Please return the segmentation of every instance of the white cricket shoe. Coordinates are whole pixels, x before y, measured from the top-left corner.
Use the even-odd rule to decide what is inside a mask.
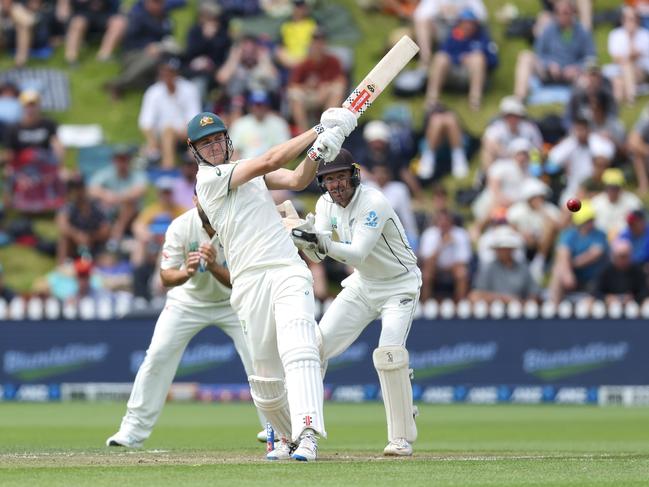
[[[317,443],[317,438],[313,430],[307,429],[302,435],[298,446],[291,456],[294,460],[301,461],[315,461],[317,458],[317,452],[318,448]]]
[[[411,456],[413,453],[413,449],[411,444],[406,440],[402,438],[399,438],[394,440],[390,441],[384,450],[384,455],[389,456]]]
[[[143,442],[135,440],[132,436],[124,434],[118,432],[106,440],[106,446],[113,447],[139,448],[143,447]]]
[[[295,449],[295,445],[288,442],[286,438],[282,438],[276,445],[274,449],[266,454],[266,459],[274,461],[289,460],[291,459],[291,452]]]

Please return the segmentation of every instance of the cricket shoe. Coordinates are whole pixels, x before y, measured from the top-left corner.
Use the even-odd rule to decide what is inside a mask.
[[[286,460],[290,460],[292,452],[296,449],[296,445],[287,441],[286,438],[282,438],[273,450],[267,453],[266,458],[268,460],[277,461]]]
[[[143,442],[135,440],[132,436],[124,434],[118,432],[106,440],[106,446],[113,447],[139,448],[143,447]]]
[[[390,441],[384,450],[384,455],[389,456],[410,456],[413,454],[413,450],[412,446],[405,438],[399,438],[394,440]]]
[[[291,456],[294,460],[307,462],[310,461],[315,461],[317,458],[317,452],[318,448],[317,443],[317,438],[314,431],[309,429],[301,436],[299,445],[298,446]]]

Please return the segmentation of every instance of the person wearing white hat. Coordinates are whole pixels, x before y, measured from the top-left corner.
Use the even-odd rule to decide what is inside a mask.
[[[604,186],[604,190],[591,199],[592,204],[597,216],[595,220],[596,227],[605,232],[611,239],[624,229],[626,223],[625,218],[631,211],[643,208],[643,203],[633,192],[623,189],[625,182],[625,178],[621,169],[615,168],[607,168],[602,175],[602,182]]]
[[[514,252],[523,245],[522,237],[510,227],[502,226],[495,231],[492,246],[496,254],[496,259],[487,263],[480,262],[477,274],[474,281],[474,287],[469,296],[469,300],[490,302],[498,300],[507,303],[518,300],[537,299],[540,291],[536,282],[532,276],[526,260],[520,261],[515,259]]]
[[[485,130],[482,141],[482,167],[486,171],[493,161],[507,155],[507,150],[510,142],[517,138],[523,138],[528,140],[535,149],[541,149],[543,142],[542,135],[537,125],[526,118],[527,114],[525,107],[519,100],[512,96],[508,96],[501,99],[499,110],[501,115],[489,124]]]

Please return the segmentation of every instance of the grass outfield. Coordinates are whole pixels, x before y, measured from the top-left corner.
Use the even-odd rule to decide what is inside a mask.
[[[326,404],[329,438],[321,442],[320,461],[312,464],[270,463],[263,460],[263,446],[255,441],[257,419],[250,404],[168,404],[156,429],[142,451],[126,451],[103,447],[104,438],[115,432],[125,406],[117,403],[93,403],[33,404],[0,403],[0,486],[134,485],[143,486],[258,485],[265,483],[319,485],[364,485],[507,486],[535,485],[570,486],[609,486],[646,485],[649,481],[649,408],[600,408],[589,406],[471,406],[422,406],[418,421],[420,433],[415,456],[410,459],[388,459],[381,456],[385,433],[382,404]]]

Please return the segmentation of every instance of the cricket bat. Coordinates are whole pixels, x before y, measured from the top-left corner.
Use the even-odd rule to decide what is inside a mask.
[[[404,35],[387,53],[366,76],[360,84],[358,84],[343,103],[342,107],[349,109],[358,118],[370,107],[372,103],[398,74],[418,52],[419,48],[415,42],[409,37]],[[321,157],[317,153],[312,147],[308,153],[309,157],[315,161],[320,161]]]

